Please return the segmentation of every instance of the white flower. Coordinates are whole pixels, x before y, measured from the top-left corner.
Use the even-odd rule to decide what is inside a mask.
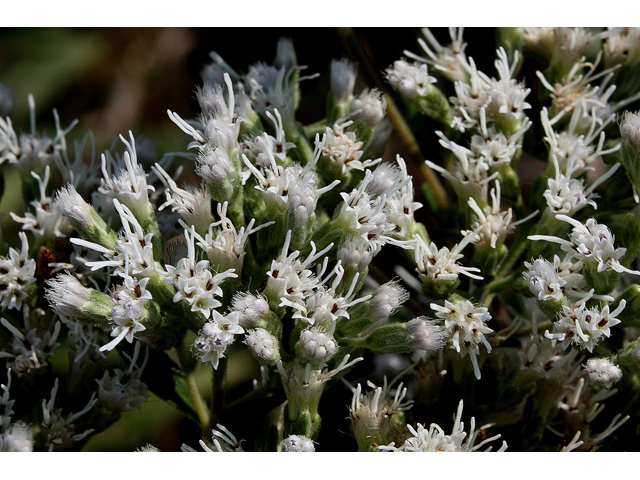
[[[221,315],[218,311],[212,310],[211,320],[205,323],[191,347],[194,354],[200,362],[205,363],[209,362],[215,370],[217,369],[220,359],[224,357],[225,352],[228,346],[235,341],[235,335],[244,334],[244,329],[238,324],[239,316],[239,312],[232,312],[225,316]]]
[[[245,293],[237,293],[232,300],[232,311],[237,311],[239,314],[239,323],[242,327],[247,328],[255,327],[265,320],[266,320],[270,312],[268,301],[263,297],[244,292]]]
[[[9,309],[13,308],[20,310],[22,306],[22,302],[28,295],[29,286],[35,282],[36,261],[28,256],[29,246],[25,233],[19,231],[19,235],[22,245],[20,253],[13,248],[9,248],[8,257],[0,257],[0,306]]]
[[[36,237],[55,238],[65,237],[71,232],[72,228],[58,204],[52,201],[51,197],[47,196],[45,191],[50,178],[50,166],[46,165],[43,179],[36,172],[31,172],[31,176],[37,180],[40,192],[40,200],[35,200],[30,203],[35,208],[35,215],[29,212],[25,213],[25,217],[20,217],[12,212],[10,212],[11,218],[15,221],[23,224],[22,230],[31,230]]]
[[[163,183],[166,188],[165,192],[166,202],[159,207],[160,211],[170,205],[173,212],[177,212],[180,216],[187,224],[195,226],[198,231],[202,229],[206,230],[213,219],[211,211],[211,198],[209,192],[205,189],[199,189],[188,186],[186,189],[179,188],[176,183],[160,165],[157,163],[152,169]]]
[[[310,439],[304,436],[300,435],[291,435],[282,442],[282,445],[286,452],[315,452],[314,442]]]
[[[248,224],[237,229],[227,214],[228,202],[222,204],[218,204],[217,211],[220,220],[209,224],[208,231],[204,237],[197,232],[193,233],[198,242],[198,246],[203,249],[212,267],[217,271],[226,271],[232,269],[237,272],[241,272],[244,264],[245,250],[248,240],[249,235],[274,223],[273,221],[254,227],[255,219],[251,219]],[[187,224],[182,223],[183,227],[187,228]]]
[[[456,351],[460,353],[462,358],[469,354],[472,362],[476,378],[480,380],[481,376],[476,356],[480,354],[479,345],[483,344],[489,353],[493,350],[485,335],[494,331],[485,325],[485,322],[492,318],[486,307],[477,307],[467,300],[453,304],[445,299],[444,306],[440,306],[434,303],[431,304],[431,308],[436,312],[436,316],[444,320],[446,329],[451,339],[452,344]]]
[[[191,306],[191,311],[202,313],[207,319],[210,315],[212,310],[222,305],[214,296],[222,296],[222,290],[220,284],[227,278],[238,278],[233,268],[214,275],[211,273],[209,261],[203,260],[196,262],[195,245],[195,231],[193,225],[190,231],[185,229],[184,234],[188,250],[188,256],[179,260],[177,267],[166,265],[167,275],[164,281],[175,286],[177,290],[173,298],[174,303],[184,300]]]
[[[591,358],[586,363],[585,368],[589,375],[591,382],[608,387],[617,382],[622,378],[622,370],[616,365],[606,358]]]
[[[543,258],[535,259],[532,263],[524,262],[529,271],[522,273],[528,284],[531,291],[538,300],[548,300],[552,299],[560,300],[563,295],[563,287],[567,282],[559,276],[553,264]]]
[[[394,88],[404,95],[411,99],[426,96],[430,85],[435,83],[436,79],[428,74],[427,64],[415,62],[411,64],[404,60],[396,60],[392,66],[386,69],[385,76]]]
[[[550,120],[548,110],[544,106],[541,112],[541,122],[545,132],[545,140],[549,146],[549,160],[553,162],[554,155],[561,169],[567,172],[566,176],[577,176],[592,168],[591,164],[604,155],[618,151],[621,147],[619,143],[608,149],[603,149],[606,138],[604,130],[615,118],[614,114],[610,115],[599,124],[596,117],[590,118],[586,133],[579,135],[577,131],[584,132],[578,129],[578,123],[583,112],[582,107],[578,107],[574,110],[567,127],[558,133],[552,127],[562,118],[563,112]]]
[[[300,344],[303,352],[308,357],[320,362],[328,361],[337,351],[338,345],[332,335],[317,329],[306,329],[301,332],[300,339]]]
[[[357,140],[355,132],[349,131],[345,132],[345,128],[351,126],[354,121],[348,121],[340,124],[336,123],[333,127],[327,126],[325,129],[325,140],[322,151],[323,157],[328,158],[332,165],[336,166],[344,174],[353,169],[363,171],[367,168],[380,162],[382,159],[360,161],[364,152],[362,151],[363,143]]]
[[[244,342],[249,348],[254,356],[259,359],[269,363],[277,361],[279,358],[279,344],[277,338],[266,330],[262,328],[256,328],[248,331]]]
[[[457,279],[460,273],[475,279],[481,280],[484,278],[471,272],[479,272],[480,270],[474,267],[464,267],[456,262],[464,256],[459,252],[474,239],[474,235],[466,235],[461,242],[457,244],[450,250],[446,247],[438,249],[434,242],[426,243],[424,239],[418,235],[414,235],[415,244],[414,249],[415,260],[417,267],[416,269],[422,282],[447,281]]]
[[[352,102],[350,108],[350,116],[355,120],[359,120],[372,127],[378,124],[385,117],[387,104],[386,99],[381,91],[375,88],[370,90],[368,89],[363,90]]]
[[[492,207],[486,214],[478,205],[474,198],[468,198],[468,204],[475,213],[477,217],[472,225],[472,231],[462,231],[462,235],[471,235],[473,238],[473,242],[482,248],[489,246],[493,249],[495,249],[503,244],[508,234],[514,230],[516,225],[527,220],[530,216],[518,222],[512,223],[511,221],[513,216],[511,207],[504,211],[501,210],[500,196],[501,198],[500,182],[496,180],[496,185],[495,189],[491,189]]]
[[[7,452],[32,452],[34,444],[34,433],[32,428],[23,422],[19,421],[12,424],[3,435],[0,435],[0,451]]]
[[[417,424],[417,428],[414,429],[411,425],[406,425],[413,437],[408,438],[402,446],[396,448],[394,442],[386,446],[379,446],[378,448],[384,451],[407,452],[467,452],[478,451],[482,446],[501,437],[498,435],[485,439],[476,445],[474,445],[480,430],[483,430],[489,426],[484,426],[477,430],[475,428],[475,417],[471,418],[469,436],[464,430],[464,424],[461,420],[463,405],[463,401],[461,400],[455,417],[454,424],[451,434],[447,435],[442,428],[435,424],[431,424],[428,430],[421,424]],[[505,451],[508,445],[503,441],[501,448],[497,451]],[[492,447],[490,447],[483,451],[490,451]]]
[[[51,306],[58,314],[71,317],[80,315],[83,308],[89,300],[90,290],[82,285],[78,279],[69,273],[59,274],[55,279],[47,281],[49,288],[46,290],[45,295]]]
[[[142,165],[138,164],[134,135],[129,131],[130,143],[120,134],[120,139],[125,144],[127,151],[123,154],[124,169],[120,168],[118,160],[104,154],[102,156],[102,167],[103,177],[99,191],[111,198],[116,199],[128,207],[137,218],[147,218],[151,207],[147,191],[154,191],[153,186],[147,184],[146,174]],[[112,176],[108,170],[115,171],[117,167],[118,173]]]
[[[625,272],[640,275],[640,272],[631,270],[623,266],[619,260],[626,252],[625,248],[614,248],[614,242],[615,238],[607,226],[596,222],[592,217],[585,224],[565,215],[556,215],[557,219],[569,223],[574,227],[570,235],[570,242],[555,236],[537,235],[529,236],[529,240],[544,240],[560,244],[562,249],[569,254],[585,263],[597,263],[597,271],[613,270],[619,273]]]
[[[112,329],[111,336],[115,338],[110,342],[100,348],[100,351],[110,351],[124,339],[132,344],[135,334],[147,330],[142,321],[146,314],[146,310],[145,305],[148,300],[152,300],[152,294],[145,289],[149,279],[149,277],[138,280],[128,275],[124,275],[124,284],[119,288],[115,290],[112,296],[113,306],[109,320],[113,324]]]
[[[465,57],[464,51],[467,44],[463,42],[463,34],[464,28],[449,27],[449,32],[451,40],[450,44],[446,46],[442,46],[433,35],[428,28],[423,28],[422,33],[429,43],[428,45],[423,38],[418,38],[418,42],[423,50],[429,58],[422,57],[407,51],[404,52],[405,55],[416,60],[427,63],[440,72],[452,82],[460,81],[464,81],[469,77],[463,65]]]
[[[585,303],[592,298],[593,289],[589,294],[571,306],[562,306],[563,312],[559,314],[559,318],[554,324],[552,333],[545,331],[545,336],[562,342],[563,349],[567,348],[572,344],[576,345],[591,352],[601,338],[610,336],[610,328],[622,322],[616,318],[624,309],[627,302],[623,299],[613,312],[609,312],[609,305],[604,306],[601,310],[595,307],[587,308]]]
[[[160,266],[156,264],[153,255],[152,233],[145,234],[140,224],[132,212],[127,206],[120,203],[117,199],[113,199],[113,203],[120,217],[123,228],[112,250],[101,245],[77,238],[69,239],[73,244],[93,250],[102,254],[107,259],[102,261],[93,261],[84,263],[94,271],[106,267],[116,267],[113,274],[120,274],[133,275],[139,278],[144,277],[151,277],[163,272]]]

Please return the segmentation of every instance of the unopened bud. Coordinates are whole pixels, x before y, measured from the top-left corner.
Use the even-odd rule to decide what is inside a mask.
[[[616,365],[606,358],[592,358],[587,361],[585,367],[589,375],[591,382],[605,386],[610,386],[620,380],[622,376],[622,370]]]
[[[274,61],[274,65],[279,69],[284,67],[287,72],[293,67],[297,66],[297,59],[295,51],[292,40],[289,38],[279,38],[276,49],[276,57]]]
[[[55,198],[55,201],[69,222],[85,240],[101,245],[107,248],[113,248],[115,244],[116,234],[105,222],[92,206],[87,203],[78,193],[72,184],[68,184],[59,190]]]
[[[265,298],[261,296],[257,296],[247,293],[239,293],[234,296],[232,302],[232,310],[239,312],[239,324],[244,328],[254,328],[259,325],[263,325],[268,318],[270,314],[269,304]]]
[[[249,330],[244,342],[249,348],[254,357],[260,362],[270,365],[275,364],[280,359],[279,348],[279,343],[276,337],[272,335],[266,330],[261,328],[258,328],[253,330]]]
[[[48,282],[49,287],[44,294],[55,312],[61,315],[73,317],[83,320],[95,325],[105,326],[108,325],[107,317],[111,316],[111,312],[113,304],[110,296],[96,290],[84,287],[77,278],[67,273],[63,273]]]
[[[210,119],[205,126],[204,132],[209,144],[223,149],[230,153],[237,148],[237,143],[238,129],[236,125],[230,124],[226,117],[217,116]]]
[[[368,336],[365,343],[367,347],[375,353],[383,354],[390,353],[410,353],[416,350],[433,351],[441,349],[444,345],[444,339],[446,335],[444,328],[435,322],[424,317],[420,317],[405,323],[394,323],[382,326]]]
[[[299,346],[302,356],[313,362],[326,362],[336,353],[338,345],[332,335],[310,329],[301,331]]]
[[[331,91],[337,102],[340,102],[345,100],[352,96],[357,74],[355,64],[344,58],[340,60],[332,60],[330,67],[330,75]]]
[[[386,113],[387,102],[382,93],[382,92],[376,89],[369,90],[365,90],[352,101],[350,109],[353,120],[359,120],[372,127],[379,123],[384,117]]]
[[[378,287],[374,292],[370,301],[371,315],[375,322],[382,319],[389,318],[409,297],[408,292],[395,281],[390,281]]]

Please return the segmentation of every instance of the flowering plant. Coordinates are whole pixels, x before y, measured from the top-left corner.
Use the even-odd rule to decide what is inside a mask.
[[[371,70],[368,57],[353,43],[353,30],[340,30],[355,56],[331,61],[325,113],[313,124],[299,121],[303,86],[317,75],[303,75],[291,39],[280,39],[273,63],[238,64],[213,52],[195,94],[200,112],[192,119],[168,109],[168,119],[185,140],[185,148],[159,156],[130,131],[100,154],[91,133],[68,144],[75,122],[66,127],[55,110],[55,134],[38,132],[34,96],[29,96],[30,129],[25,133],[12,122],[10,92],[0,90],[0,167],[5,176],[14,171],[22,181],[23,213],[9,213],[21,230],[14,238],[4,235],[0,263],[0,450],[78,450],[129,411],[138,411],[151,394],[169,402],[197,427],[204,451],[306,451],[334,449],[338,428],[350,428],[350,449],[362,451],[575,450],[620,449],[619,435],[632,435],[640,382],[638,252],[640,248],[640,119],[628,109],[640,99],[635,77],[640,63],[638,28],[498,28],[493,73],[467,53],[463,30],[451,28],[445,41],[426,28],[417,42],[422,53],[407,51],[366,88],[356,88],[359,70]],[[256,376],[251,386],[230,388],[232,364]],[[412,154],[412,162],[389,149],[391,129]],[[194,451],[193,438],[184,438],[183,451]]]

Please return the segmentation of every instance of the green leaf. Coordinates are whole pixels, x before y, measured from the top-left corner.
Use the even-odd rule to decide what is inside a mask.
[[[156,350],[150,350],[148,366],[144,371],[142,375],[142,380],[155,395],[172,405],[188,417],[198,423],[200,422],[192,399],[189,390],[185,374],[175,362],[164,352]]]

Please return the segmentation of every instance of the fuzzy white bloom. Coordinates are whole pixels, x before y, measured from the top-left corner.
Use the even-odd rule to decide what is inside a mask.
[[[124,339],[132,344],[135,334],[147,330],[142,321],[146,315],[146,310],[145,305],[147,301],[152,300],[152,294],[145,289],[149,279],[149,277],[138,280],[133,277],[126,275],[122,286],[114,291],[112,298],[114,305],[111,312],[110,322],[113,324],[112,329],[111,336],[115,337],[112,341],[100,348],[100,351],[110,351]]]
[[[548,300],[552,299],[559,300],[563,297],[563,287],[568,282],[561,278],[553,265],[547,260],[543,258],[535,259],[532,263],[525,262],[525,266],[529,270],[523,273],[523,277],[527,281],[529,288],[538,300]]]
[[[622,322],[616,316],[623,311],[627,303],[623,298],[616,309],[611,313],[608,305],[600,309],[596,307],[587,308],[586,303],[593,297],[593,289],[588,295],[581,299],[571,306],[562,306],[563,312],[559,314],[558,319],[553,326],[553,333],[545,330],[545,337],[561,341],[564,350],[572,344],[592,352],[595,347],[602,337],[607,337],[611,336],[610,328]]]
[[[622,370],[607,358],[591,358],[586,363],[585,368],[589,375],[591,382],[608,387],[617,382],[622,378]]]
[[[107,260],[86,262],[85,265],[93,271],[107,267],[115,267],[114,274],[134,275],[139,278],[144,277],[152,277],[164,271],[156,263],[153,256],[152,232],[145,234],[140,224],[132,212],[127,206],[120,203],[117,199],[113,199],[113,203],[120,217],[123,226],[123,230],[117,240],[112,250],[101,245],[77,238],[69,239],[73,244],[90,249],[102,254]]]
[[[545,140],[549,146],[549,161],[553,162],[554,155],[561,170],[567,172],[567,176],[577,176],[592,168],[593,163],[604,155],[616,152],[622,147],[618,143],[610,148],[604,149],[606,138],[604,130],[615,118],[615,114],[610,115],[599,124],[595,116],[591,117],[587,129],[580,129],[579,121],[583,112],[582,107],[578,107],[573,111],[568,126],[560,132],[556,132],[553,127],[555,123],[561,120],[563,114],[558,114],[553,119],[549,119],[549,112],[544,106],[541,112],[541,122],[545,132]]]
[[[270,304],[280,305],[283,299],[291,303],[304,300],[313,289],[319,285],[319,281],[309,268],[315,261],[322,257],[333,247],[333,243],[329,244],[326,248],[318,252],[314,242],[310,242],[312,247],[309,256],[303,261],[297,258],[301,255],[298,249],[288,255],[291,238],[291,229],[286,236],[284,245],[279,256],[271,262],[271,267],[267,274],[267,284],[263,292],[269,300]]]
[[[463,41],[463,36],[464,28],[449,27],[449,31],[451,42],[449,45],[443,46],[439,43],[428,28],[423,28],[422,33],[425,38],[418,38],[418,42],[428,58],[422,57],[407,51],[403,53],[411,58],[428,64],[438,71],[452,82],[461,81],[465,81],[468,77],[467,73],[463,65],[465,57],[464,51],[467,45]]]
[[[633,113],[628,111],[624,113],[624,117],[620,127],[620,131],[623,142],[628,143],[634,146],[638,149],[640,149],[640,112]]]
[[[474,198],[469,198],[468,204],[476,214],[476,218],[470,231],[462,231],[462,235],[471,235],[475,244],[482,248],[489,246],[490,248],[495,249],[503,244],[508,234],[512,232],[518,224],[530,218],[530,216],[518,222],[512,223],[512,209],[508,208],[505,212],[501,210],[501,199],[500,182],[496,180],[496,187],[491,189],[490,193],[492,200],[492,208],[487,207],[486,213],[480,208]]]
[[[214,275],[211,273],[209,260],[201,260],[196,262],[195,241],[195,230],[192,225],[191,231],[185,229],[184,234],[188,250],[187,257],[180,259],[177,266],[166,265],[167,275],[164,281],[175,286],[177,291],[173,298],[173,302],[186,301],[191,307],[191,311],[202,313],[206,319],[210,316],[212,309],[218,308],[222,303],[213,297],[222,295],[220,284],[227,278],[238,278],[233,268]]]
[[[480,352],[479,345],[483,344],[489,354],[492,350],[491,345],[486,338],[486,335],[494,331],[484,324],[492,318],[486,307],[475,306],[469,301],[458,302],[454,304],[446,300],[443,307],[432,302],[431,307],[436,313],[436,316],[444,320],[446,329],[453,346],[463,359],[469,353],[473,366],[475,375],[477,379],[481,378],[480,372],[477,360],[477,356]]]
[[[79,224],[80,226],[88,227],[94,224],[94,220],[92,219],[89,205],[76,190],[75,186],[69,183],[58,191],[54,200],[54,204],[56,205],[73,225]]]
[[[247,345],[254,356],[259,359],[270,363],[279,360],[279,344],[277,338],[266,330],[262,328],[248,330],[244,343]]]
[[[391,389],[395,381],[388,383],[385,375],[383,386],[379,387],[369,381],[367,385],[373,389],[364,394],[362,385],[358,384],[356,388],[352,388],[353,394],[349,415],[353,423],[354,433],[359,443],[379,443],[385,440],[393,421],[393,417],[409,409],[414,404],[413,400],[404,400],[407,393],[407,388],[401,382],[397,387],[394,395]]]
[[[40,177],[36,172],[31,172],[31,176],[37,180],[40,193],[40,200],[35,200],[30,203],[35,208],[35,215],[29,212],[25,212],[25,217],[20,217],[12,212],[10,212],[11,218],[15,221],[23,224],[22,230],[31,230],[36,237],[55,238],[65,237],[71,232],[72,228],[59,206],[47,195],[45,191],[50,178],[50,167],[48,164],[45,169],[44,177]]]
[[[304,436],[295,435],[291,435],[285,439],[282,444],[283,447],[286,452],[315,452],[314,442],[310,439]]]
[[[336,260],[340,261],[342,265],[346,268],[353,265],[358,271],[362,271],[369,266],[374,256],[380,251],[381,246],[368,241],[357,235],[351,235],[344,240],[338,249],[336,256]]]
[[[387,102],[382,92],[376,89],[365,89],[352,101],[350,109],[350,114],[353,119],[362,121],[372,127],[378,124],[384,117],[386,113]]]
[[[239,324],[245,328],[251,328],[256,326],[267,319],[270,312],[268,301],[260,295],[257,296],[246,292],[242,293],[237,293],[232,300],[232,311],[237,311],[239,314]]]
[[[213,147],[206,144],[196,158],[197,164],[196,173],[208,183],[215,185],[220,185],[227,181],[233,170],[227,151],[223,148],[218,146]]]
[[[215,424],[218,430],[214,429],[211,430],[212,436],[212,441],[204,440],[204,439],[199,442],[204,451],[213,453],[234,452],[243,452],[241,445],[242,440],[238,441],[236,437],[226,428],[220,424]],[[195,452],[195,450],[183,443],[181,450],[187,452]]]
[[[147,184],[146,175],[143,167],[137,161],[137,153],[133,133],[129,131],[130,143],[120,134],[120,138],[127,148],[123,156],[124,170],[120,167],[119,162],[110,156],[102,155],[102,167],[103,177],[99,191],[111,198],[116,199],[129,208],[137,218],[147,218],[151,207],[149,200],[148,191],[154,191],[154,187]],[[117,170],[117,174],[109,173]]]
[[[463,401],[461,399],[454,421],[454,425],[451,434],[447,435],[442,428],[435,424],[430,425],[428,430],[422,424],[418,424],[415,430],[410,424],[407,427],[412,435],[401,447],[395,447],[395,443],[377,447],[383,451],[406,452],[468,452],[477,451],[486,444],[500,438],[500,434],[486,439],[475,445],[479,431],[489,427],[491,425],[486,425],[477,430],[475,428],[475,417],[471,418],[469,435],[464,429],[464,424],[462,418]],[[506,450],[507,444],[503,441],[502,445],[498,451],[500,452]],[[483,451],[489,451],[493,448],[490,447]]]
[[[490,164],[485,161],[484,157],[475,155],[474,152],[451,141],[441,132],[437,131],[436,133],[440,138],[439,143],[445,148],[453,152],[455,157],[451,172],[428,160],[425,163],[431,168],[441,173],[443,177],[450,181],[458,197],[461,201],[465,201],[469,198],[484,199],[487,197],[489,182],[498,176],[499,172],[489,173]]]
[[[197,230],[206,229],[213,220],[211,209],[211,198],[208,190],[195,188],[187,186],[186,189],[180,189],[171,177],[157,162],[152,169],[163,183],[166,188],[165,192],[166,202],[159,207],[161,211],[169,205],[173,212],[177,212],[180,216],[187,224],[195,226]]]
[[[274,110],[274,116],[268,111],[266,115],[272,121],[275,131],[275,138],[266,132],[252,138],[245,138],[241,145],[242,149],[241,153],[247,156],[251,163],[259,167],[266,168],[271,164],[270,157],[273,156],[279,164],[285,164],[288,150],[295,147],[294,143],[286,141],[284,127],[281,115],[278,110]],[[243,185],[252,174],[248,169],[243,172]]]
[[[408,292],[396,281],[391,281],[377,287],[372,294],[370,302],[370,309],[371,315],[375,321],[389,318],[409,297]]]
[[[418,235],[414,236],[415,244],[414,249],[415,261],[417,266],[416,270],[422,282],[448,281],[457,279],[459,274],[463,274],[472,278],[481,280],[483,277],[471,272],[479,272],[480,270],[474,267],[464,267],[456,262],[464,256],[460,253],[474,238],[474,235],[466,235],[461,242],[457,244],[450,250],[446,247],[439,248],[432,242],[426,243],[424,239]]]
[[[392,66],[386,69],[385,76],[392,86],[408,98],[413,99],[426,96],[430,86],[436,82],[436,79],[428,74],[427,64],[415,62],[411,64],[404,60],[396,60]]]
[[[239,312],[232,312],[225,316],[221,315],[217,310],[212,310],[211,320],[205,323],[191,347],[194,354],[200,362],[205,363],[209,362],[215,370],[217,369],[220,359],[224,357],[225,352],[228,346],[235,341],[235,335],[244,334],[244,329],[238,324],[239,316]]]
[[[89,300],[90,290],[81,284],[77,278],[68,273],[60,274],[54,279],[47,281],[49,288],[46,290],[45,295],[54,311],[60,315],[73,317],[81,314],[83,308]]]
[[[328,158],[332,165],[339,167],[342,175],[353,169],[363,171],[367,168],[380,162],[381,159],[361,161],[363,142],[357,140],[356,134],[352,131],[345,131],[346,128],[353,124],[353,121],[348,121],[340,124],[336,123],[333,127],[327,126],[325,129],[325,140],[322,151],[323,157]]]
[[[36,261],[28,256],[29,246],[27,238],[24,232],[19,232],[19,236],[21,241],[21,252],[9,247],[8,257],[0,257],[0,306],[9,309],[13,308],[20,310],[22,306],[22,302],[28,295],[29,286],[35,282]]]
[[[32,452],[34,445],[34,433],[32,428],[23,422],[19,421],[12,424],[3,435],[0,435],[0,451],[7,452]]]
[[[357,74],[355,63],[350,62],[348,59],[344,58],[339,60],[332,60],[330,67],[330,76],[331,92],[337,101],[343,101],[352,96]]]
[[[529,240],[543,240],[560,244],[562,249],[569,254],[585,263],[597,263],[597,271],[613,270],[619,273],[628,273],[640,275],[640,272],[628,269],[621,264],[619,260],[624,256],[626,248],[614,248],[614,236],[606,225],[597,223],[595,219],[589,218],[585,224],[565,215],[556,215],[557,219],[568,223],[574,227],[570,235],[570,241],[553,236],[539,235],[528,236]]]
[[[510,162],[518,149],[521,148],[519,141],[533,124],[528,118],[524,118],[520,127],[517,132],[508,137],[503,133],[498,131],[493,127],[487,125],[487,111],[486,107],[482,107],[479,112],[479,120],[480,134],[473,135],[471,139],[469,148],[478,162],[484,162],[492,168]]]
[[[273,224],[273,221],[254,227],[255,219],[251,219],[248,224],[237,229],[231,219],[227,216],[228,202],[217,205],[217,212],[220,220],[209,225],[208,230],[204,237],[197,232],[193,233],[198,242],[198,246],[203,249],[214,270],[222,272],[232,269],[241,273],[244,264],[245,250],[249,235]],[[182,222],[183,228],[190,228],[186,223]]]

